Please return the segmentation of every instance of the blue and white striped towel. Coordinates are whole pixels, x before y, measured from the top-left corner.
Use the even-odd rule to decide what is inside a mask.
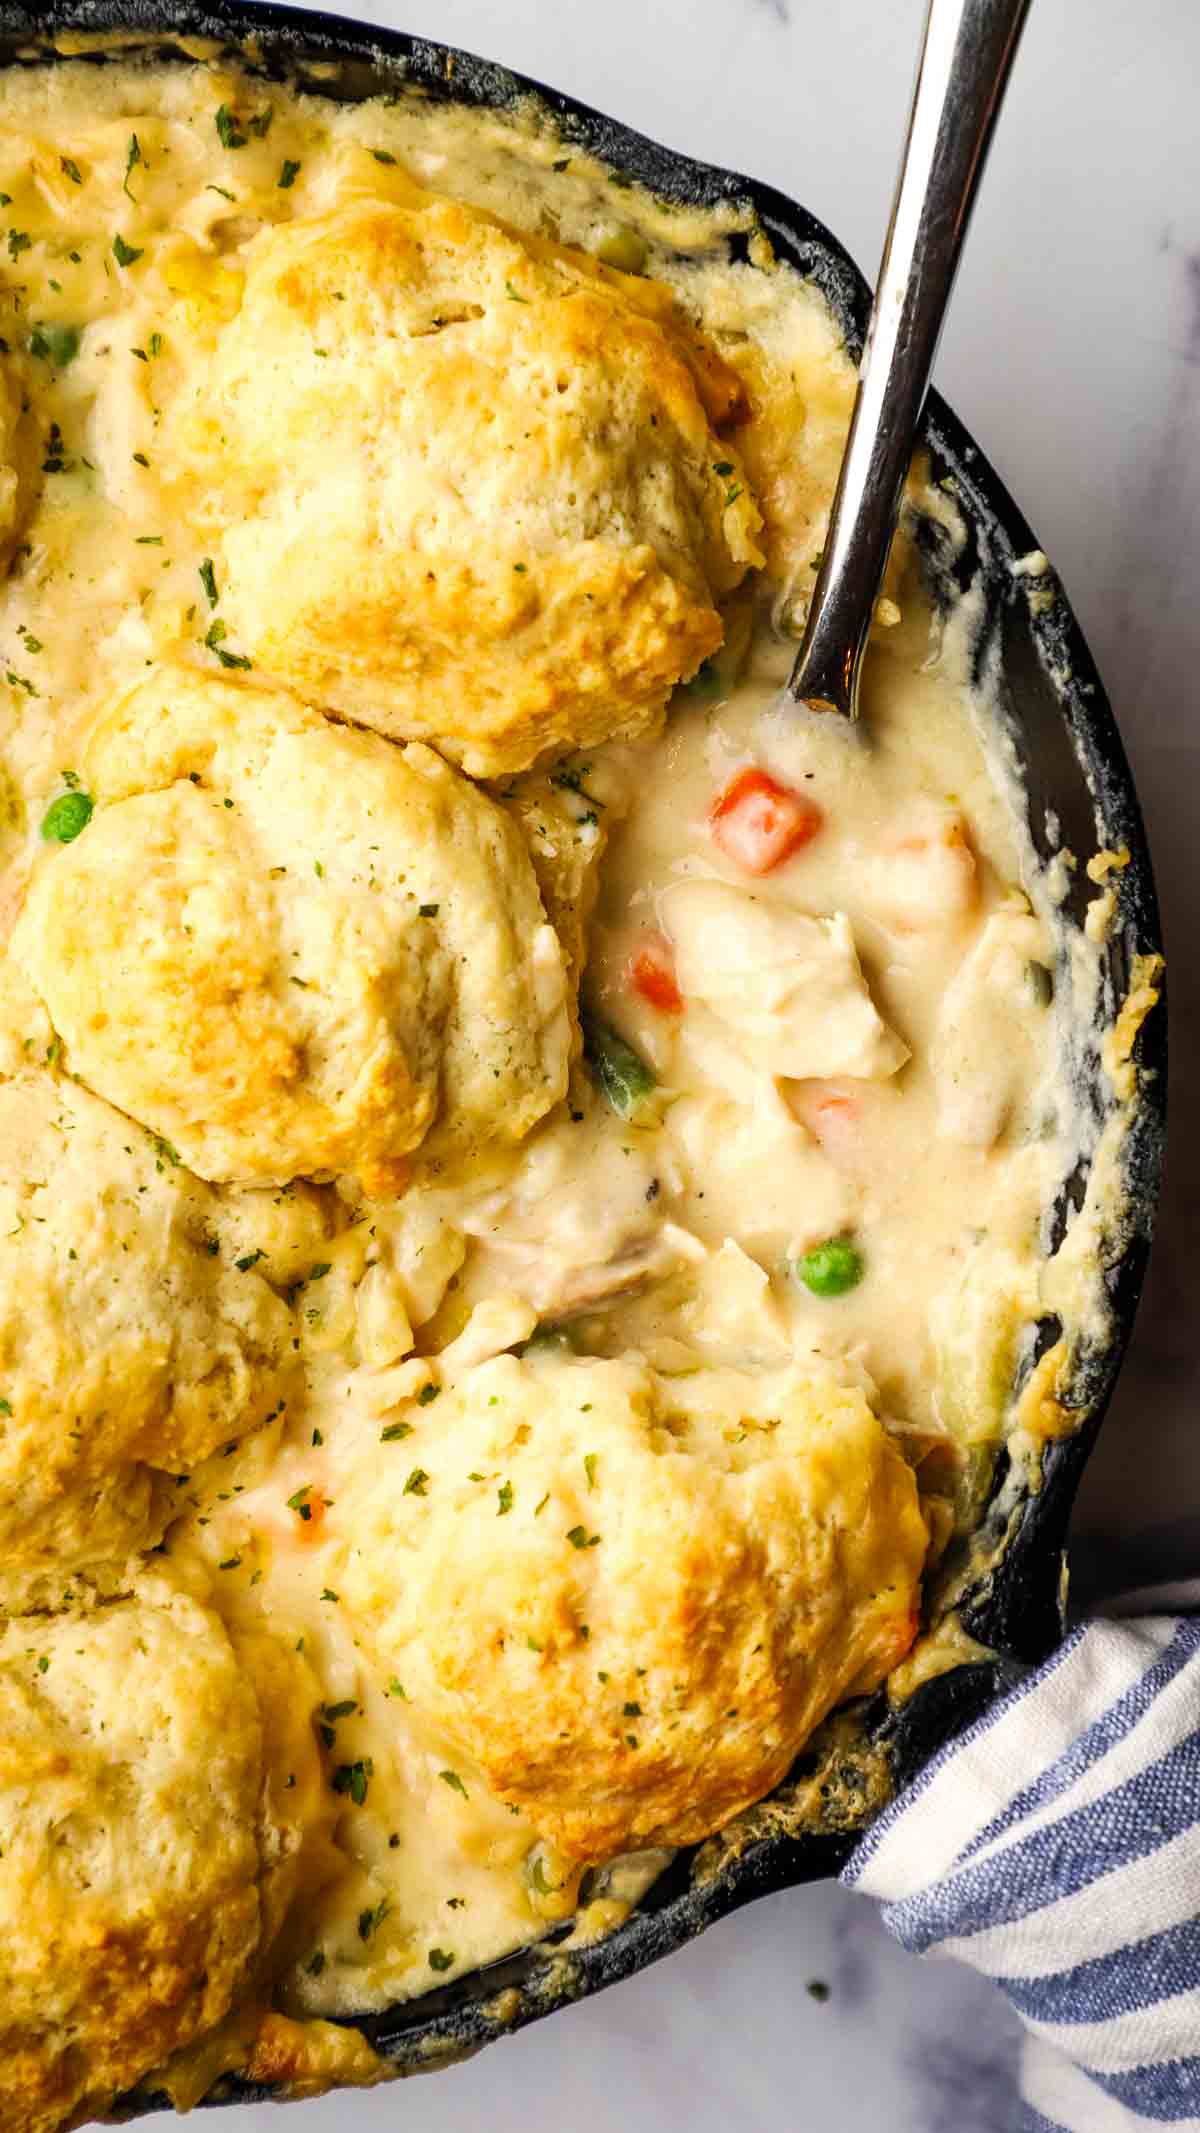
[[[875,1824],[844,1870],[844,1885],[882,1899],[885,1923],[902,1944],[918,1954],[956,1956],[997,1981],[1027,2025],[1022,2067],[1024,2133],[1131,2133],[1170,2125],[1176,2133],[1200,2133],[1200,1618],[1177,1610],[1200,1607],[1200,1586],[1141,1594],[1121,1604],[1120,1616],[1076,1629],[1047,1663],[942,1751]]]

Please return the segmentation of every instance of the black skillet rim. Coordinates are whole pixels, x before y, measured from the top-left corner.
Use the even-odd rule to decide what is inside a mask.
[[[244,0],[92,0],[23,6],[0,0],[0,63],[12,62],[63,32],[131,33],[167,56],[182,36],[220,39],[242,58],[248,37],[258,43],[252,64],[321,93],[338,93],[337,85],[303,78],[306,61],[338,62],[345,95],[383,94],[401,79],[439,97],[500,110],[532,96],[552,117],[564,136],[667,199],[705,205],[749,203],[778,251],[818,283],[832,304],[852,350],[859,349],[869,308],[869,287],[848,254],[817,219],[769,186],[673,151],[525,75],[427,39],[326,14]],[[863,1722],[889,1745],[898,1779],[908,1778],[1001,1690],[1016,1668],[1044,1656],[1061,1634],[1063,1548],[1071,1503],[1131,1333],[1152,1233],[1165,1134],[1166,1022],[1161,1004],[1137,1040],[1141,1098],[1124,1150],[1126,1224],[1107,1275],[1114,1333],[1086,1374],[1087,1419],[1078,1433],[1049,1447],[1038,1497],[1027,1499],[1002,1561],[971,1602],[968,1625],[999,1654],[995,1663],[960,1667],[918,1691],[899,1718],[884,1716],[881,1700]],[[690,1855],[682,1855],[623,1927],[592,1948],[572,1952],[568,1970],[534,1948],[355,2024],[401,2072],[435,2067],[646,1966],[760,1894],[837,1873],[857,1839],[851,1833],[763,1836],[705,1881],[690,1880]],[[1079,767],[1090,786],[1104,842],[1129,847],[1113,953],[1117,977],[1127,982],[1132,955],[1162,948],[1157,899],[1139,805],[1115,720],[1078,624],[1057,586],[1055,597],[1025,625]],[[1011,565],[1038,545],[1021,511],[958,419],[935,391],[928,400],[923,428],[936,473],[951,475],[977,542],[970,553],[987,590],[992,643],[1017,596]],[[208,2101],[230,2103],[268,2097],[274,2092],[229,2078]],[[126,2098],[123,2116],[162,2106],[164,2097]]]

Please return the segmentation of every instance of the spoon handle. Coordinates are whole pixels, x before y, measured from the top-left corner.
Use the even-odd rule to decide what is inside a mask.
[[[789,693],[819,710],[833,710],[856,719],[862,657],[895,525],[901,494],[973,200],[1030,0],[930,0],[911,114],[860,372],[850,429],[803,641],[789,683]]]

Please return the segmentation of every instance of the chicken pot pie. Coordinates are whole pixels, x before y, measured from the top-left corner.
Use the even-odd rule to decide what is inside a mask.
[[[778,705],[822,542],[855,375],[824,298],[772,255],[748,209],[657,203],[535,122],[408,97],[343,105],[204,61],[116,60],[0,75],[0,1384],[0,1973],[0,2098],[22,2133],[57,2133],[137,2090],[190,2107],[231,2073],[296,2096],[389,2072],[358,2020],[551,1937],[557,1966],[621,1922],[682,1845],[855,1823],[842,1768],[889,1786],[884,1710],[963,1647],[947,1602],[1002,1443],[1017,1474],[1034,1474],[1077,1341],[1104,1333],[1093,1191],[1051,1254],[1044,1219],[1063,1177],[1096,1152],[1065,1067],[1098,1014],[1098,951],[1122,858],[1109,853],[1089,937],[1063,942],[1057,875],[1037,868],[974,660],[971,606],[931,602],[908,529],[898,538],[868,660],[864,738]],[[915,468],[908,493],[929,550],[961,537],[953,500]]]

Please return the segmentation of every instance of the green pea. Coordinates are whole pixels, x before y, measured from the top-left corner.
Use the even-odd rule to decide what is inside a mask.
[[[559,1893],[561,1882],[555,1880],[548,1870],[545,1847],[539,1843],[527,1854],[523,1864],[523,1877],[530,1888],[538,1895],[548,1897]]]
[[[1026,965],[1026,978],[1033,999],[1039,1006],[1048,1007],[1054,1002],[1054,977],[1050,969],[1037,960],[1029,960]]]
[[[74,840],[88,824],[94,811],[94,802],[90,795],[82,791],[74,790],[60,794],[50,805],[41,823],[41,834],[44,840],[66,844]]]
[[[693,698],[701,698],[720,695],[724,692],[721,674],[713,658],[709,657],[703,660],[690,680],[679,685],[681,693]]]
[[[565,1326],[549,1323],[540,1326],[516,1352],[520,1355],[572,1354],[576,1353],[568,1330]]]
[[[623,227],[601,241],[597,248],[597,257],[602,263],[631,275],[641,275],[646,265],[648,254],[648,247],[644,239],[634,230]]]
[[[808,1252],[794,1263],[796,1277],[814,1294],[821,1297],[841,1296],[859,1284],[865,1271],[863,1256],[847,1238],[833,1238],[825,1241]]]
[[[583,1015],[584,1055],[602,1092],[613,1110],[621,1117],[634,1123],[645,1113],[657,1085],[654,1073],[638,1054],[611,1026],[595,1017]]]

